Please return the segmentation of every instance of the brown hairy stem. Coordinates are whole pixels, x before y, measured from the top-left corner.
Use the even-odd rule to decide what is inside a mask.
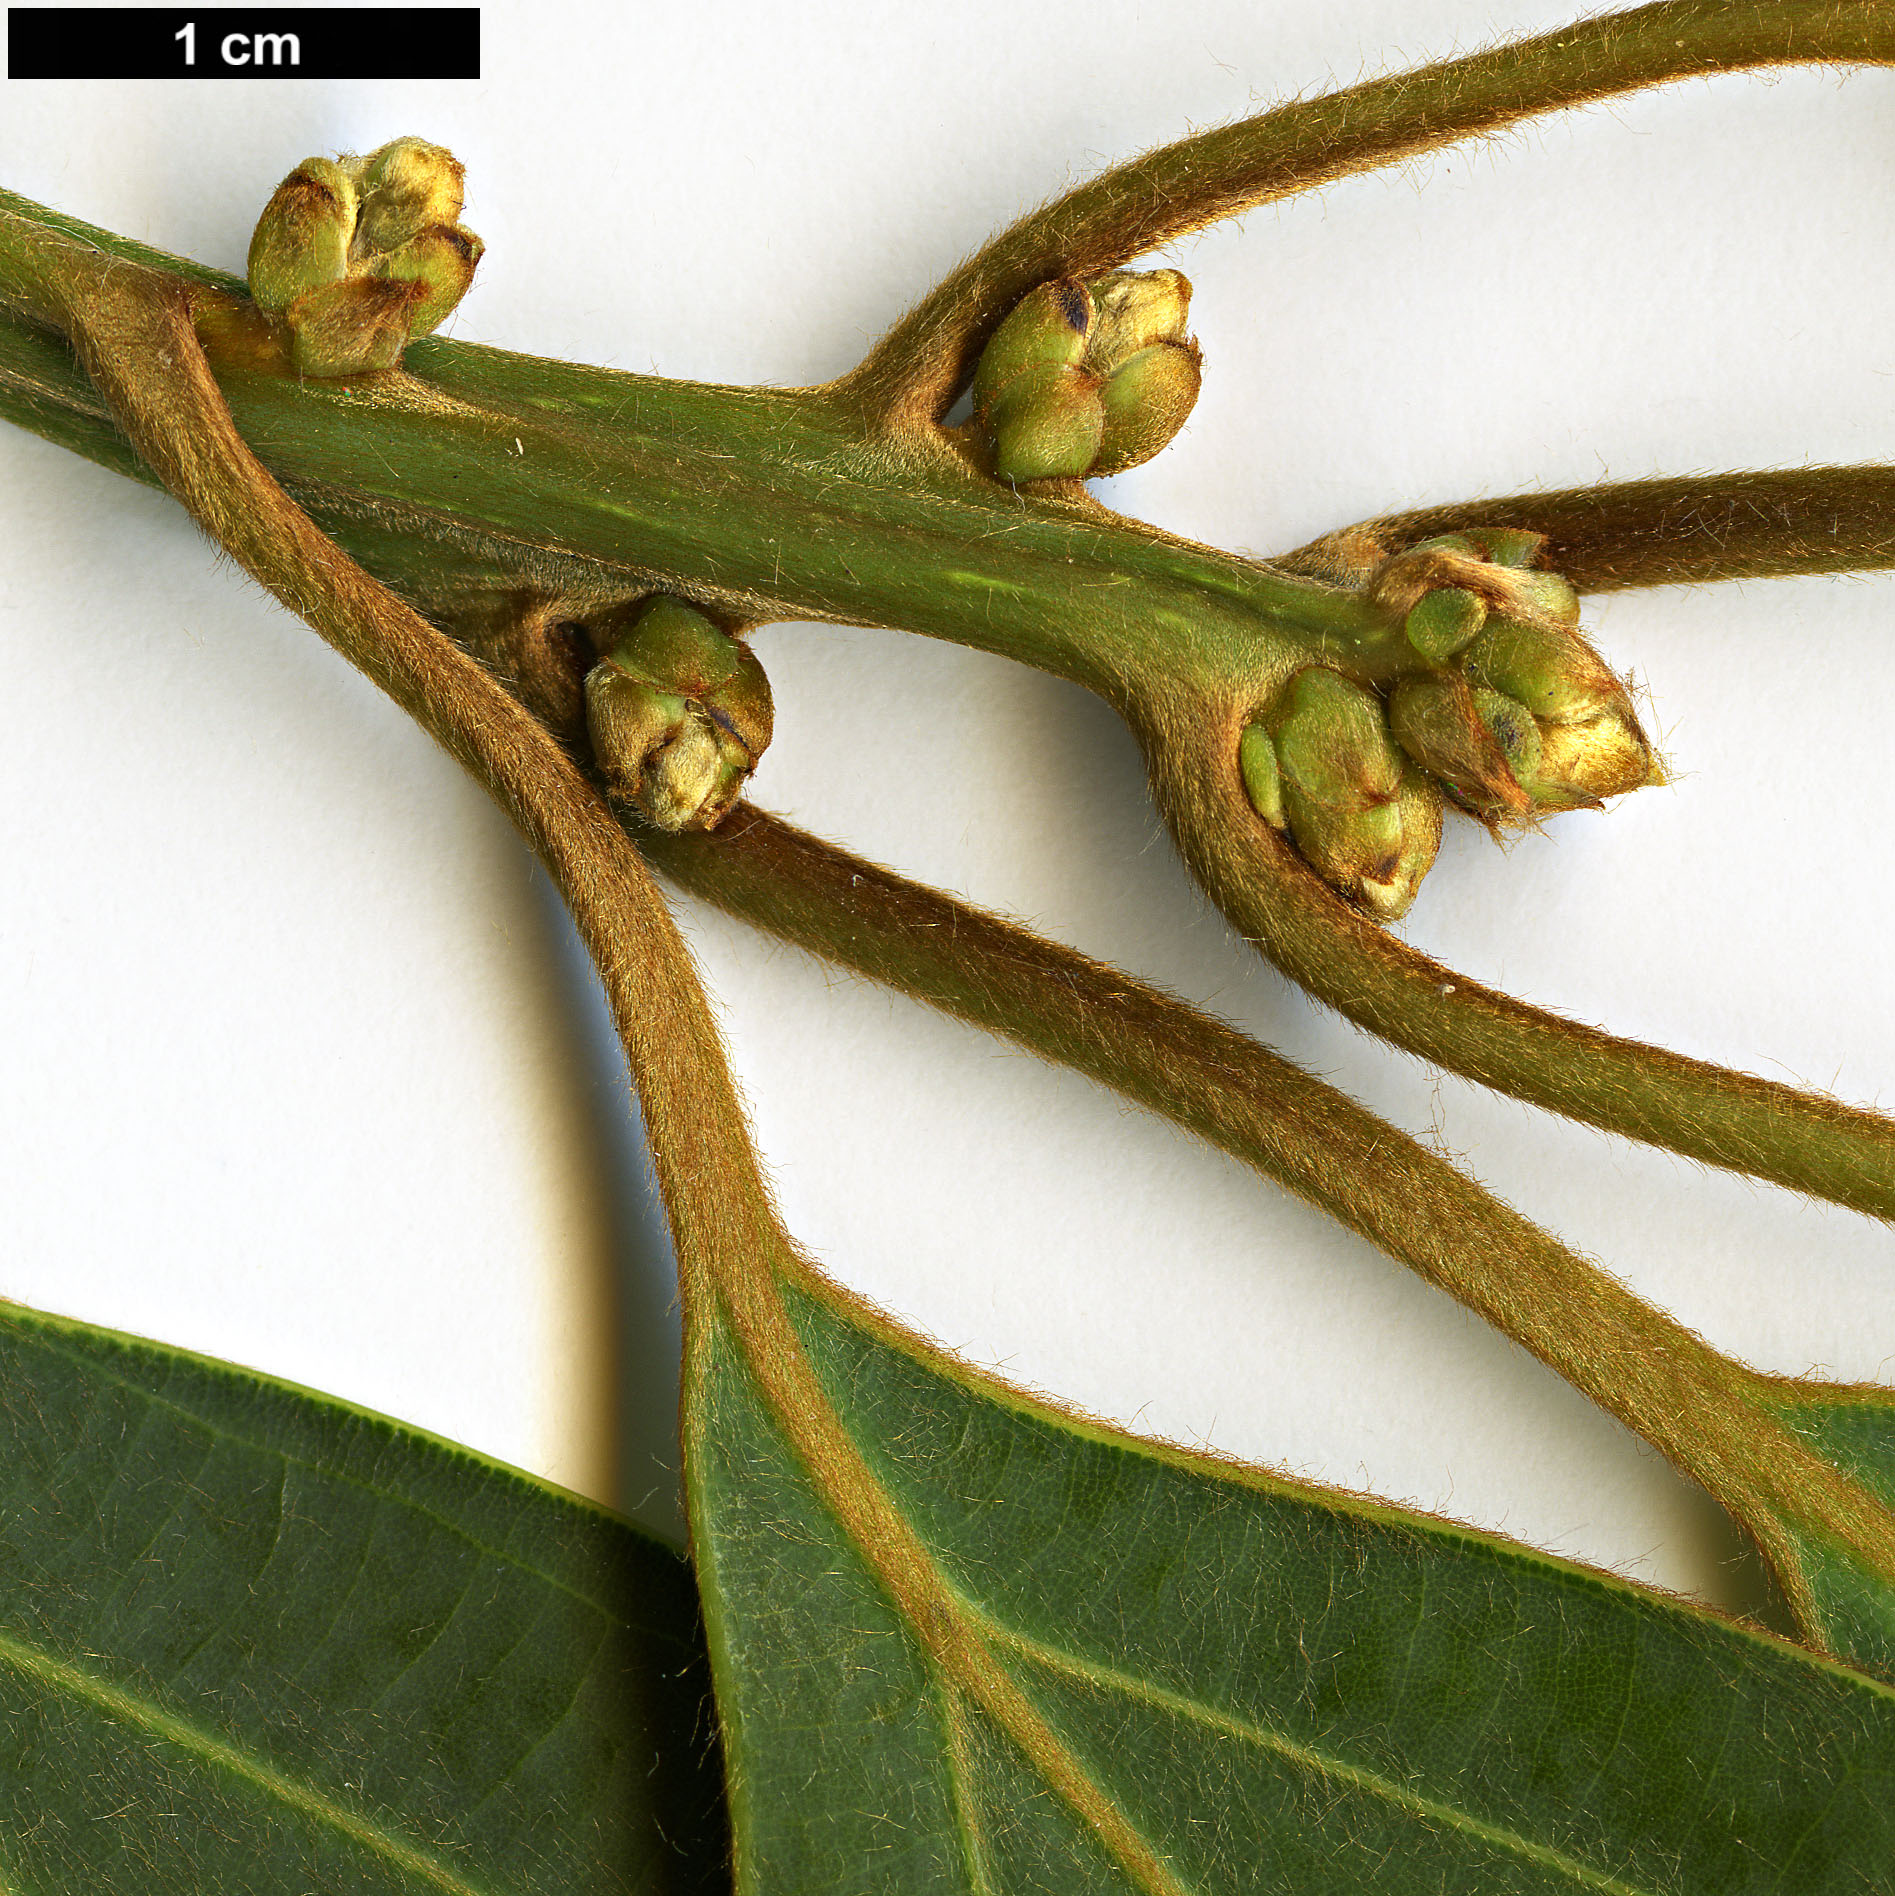
[[[1246,121],[1173,144],[1114,169],[1015,224],[934,289],[840,385],[874,423],[894,429],[926,426],[944,414],[993,326],[1029,289],[1048,279],[1112,269],[1204,226],[1260,204],[1468,138],[1494,133],[1523,119],[1666,81],[1787,63],[1886,63],[1895,59],[1895,14],[1880,0],[1822,4],[1781,0],[1661,0],[1661,4],[1595,17],[1544,35],[1285,106]]]
[[[705,1426],[703,1393],[720,1324],[816,1489],[894,1601],[947,1688],[981,1706],[1147,1896],[1184,1896],[1183,1888],[990,1651],[985,1634],[872,1472],[824,1393],[781,1300],[786,1278],[821,1295],[822,1281],[785,1232],[763,1182],[719,1036],[684,944],[636,848],[551,734],[484,669],[343,554],[287,496],[239,436],[196,336],[188,291],[138,266],[105,262],[45,233],[24,235],[0,212],[0,245],[39,266],[33,312],[66,332],[134,448],[197,522],[247,570],[407,709],[506,809],[555,879],[598,970],[647,1121],[656,1172],[677,1252],[686,1312],[685,1440]],[[719,1644],[715,1601],[705,1600],[715,1648]]]
[[[1521,527],[1548,538],[1536,563],[1561,574],[1583,593],[1680,583],[1870,570],[1895,566],[1895,466],[1868,464],[1663,478],[1437,506],[1371,520],[1308,545],[1272,563],[1294,571],[1323,569],[1325,548],[1342,541],[1363,553],[1370,544],[1389,555],[1434,535],[1487,527]]]
[[[713,836],[636,831],[640,850],[679,886],[769,933],[1081,1072],[1178,1124],[1323,1210],[1491,1323],[1657,1448],[1729,1509],[1765,1550],[1809,1636],[1820,1638],[1806,1586],[1782,1539],[1784,1520],[1820,1522],[1895,1577],[1895,1523],[1872,1498],[1802,1443],[1775,1413],[1778,1385],[1720,1353],[1406,1134],[1247,1036],[1146,983],[817,839],[757,809],[742,806]]]
[[[1895,1121],[1835,1100],[1615,1036],[1518,1001],[1435,962],[1342,902],[1250,807],[1235,764],[1241,713],[1220,721],[1160,701],[1139,731],[1156,799],[1190,870],[1240,931],[1295,982],[1360,1025],[1420,1058],[1551,1111],[1884,1218],[1895,1218]]]

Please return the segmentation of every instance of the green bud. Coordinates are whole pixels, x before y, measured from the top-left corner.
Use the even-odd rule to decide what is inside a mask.
[[[1538,716],[1556,721],[1582,721],[1610,707],[1630,708],[1623,687],[1589,643],[1570,626],[1532,622],[1498,614],[1490,617],[1482,634],[1467,651],[1464,667],[1471,681],[1514,698]],[[1535,574],[1532,579],[1552,579],[1557,576]]]
[[[1440,844],[1441,794],[1426,775],[1406,762],[1391,733],[1378,696],[1327,668],[1309,667],[1292,677],[1265,727],[1271,735],[1282,811],[1291,837],[1313,868],[1347,897],[1389,920],[1405,911]],[[1253,803],[1267,817],[1268,780],[1262,751],[1246,732],[1239,759]]]
[[[396,249],[369,259],[366,270],[373,277],[412,285],[414,293],[409,309],[406,339],[412,340],[431,333],[454,309],[469,288],[484,247],[479,238],[459,226],[438,226],[425,230]]]
[[[284,312],[291,329],[291,359],[299,375],[319,378],[334,378],[398,366],[408,335],[414,292],[412,285],[359,277],[346,277],[304,293]]]
[[[676,596],[656,594],[627,608],[604,615],[594,629],[595,640],[609,652],[611,662],[631,675],[692,697],[706,697],[734,676],[744,647],[710,616]]]
[[[1096,378],[1084,371],[1052,362],[1017,373],[1000,393],[986,418],[994,446],[994,471],[999,478],[1014,482],[1057,477],[1076,478],[1087,474],[1099,452],[1106,417]]]
[[[1195,406],[1201,382],[1200,353],[1195,345],[1161,342],[1135,353],[1112,370],[1099,390],[1105,418],[1098,453],[1090,471],[1099,477],[1118,473],[1151,459],[1175,438]]]
[[[1062,278],[1040,285],[1020,301],[1002,322],[982,352],[976,371],[972,393],[976,416],[984,421],[1003,390],[1022,372],[1049,367],[1076,367],[1084,355],[1093,317],[1093,307],[1084,285],[1074,278]]]
[[[1116,473],[1149,459],[1174,437],[1195,404],[1201,377],[1199,351],[1183,337],[1191,286],[1179,272],[1165,270],[1145,273],[1113,272],[1088,282],[1066,277],[1036,287],[1006,316],[980,356],[972,391],[975,417],[993,445],[995,474],[1013,482]]]
[[[1282,781],[1275,749],[1268,728],[1257,722],[1244,728],[1239,745],[1239,770],[1249,800],[1259,815],[1274,828],[1281,829],[1286,825]]]
[[[359,259],[398,248],[434,226],[453,226],[460,217],[464,200],[464,167],[444,148],[411,136],[391,141],[354,164],[356,185],[362,202],[353,253]]]
[[[1410,645],[1432,663],[1441,664],[1468,645],[1482,629],[1487,617],[1487,604],[1478,595],[1460,588],[1445,587],[1426,592],[1405,616],[1404,629]]]
[[[1404,765],[1376,694],[1326,668],[1313,665],[1293,675],[1271,719],[1277,758],[1286,782],[1312,803],[1341,810],[1363,811],[1396,795]]]
[[[612,648],[613,660],[702,704],[711,720],[741,744],[754,764],[768,746],[773,733],[773,700],[765,670],[750,647],[702,612],[675,597],[660,595],[634,614],[629,627]]]
[[[1514,777],[1531,801],[1538,802],[1533,792],[1540,781],[1541,727],[1529,709],[1510,696],[1483,686],[1475,686],[1470,694],[1478,716],[1492,737]]]
[[[352,182],[341,167],[326,159],[310,158],[294,169],[273,194],[253,232],[247,263],[249,288],[257,304],[274,315],[282,313],[298,296],[343,277],[357,218],[357,196]]]
[[[1398,680],[1389,698],[1389,718],[1394,736],[1410,758],[1446,785],[1456,798],[1479,813],[1492,817],[1523,814],[1531,802],[1514,775],[1493,729],[1484,720],[1466,681],[1453,673],[1415,673]]]
[[[1439,790],[1421,771],[1410,768],[1403,773],[1393,794],[1380,802],[1353,811],[1315,803],[1286,783],[1284,797],[1290,833],[1310,865],[1343,894],[1386,921],[1405,914],[1438,851],[1442,830],[1442,799]]]
[[[1178,271],[1167,269],[1149,272],[1110,272],[1088,282],[1094,317],[1084,359],[1085,367],[1105,376],[1137,354],[1157,344],[1184,341],[1192,286]]]
[[[606,621],[597,636],[611,647],[586,679],[587,718],[596,758],[612,792],[636,804],[656,824],[664,829],[714,828],[734,804],[771,737],[773,717],[767,676],[749,648],[700,611],[663,595]]]

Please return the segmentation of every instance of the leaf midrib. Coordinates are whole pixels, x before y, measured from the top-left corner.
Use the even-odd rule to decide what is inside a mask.
[[[37,1650],[12,1634],[0,1630],[0,1661],[52,1691],[80,1697],[109,1717],[137,1726],[257,1789],[282,1804],[331,1828],[400,1870],[420,1878],[449,1896],[487,1896],[479,1887],[453,1874],[430,1856],[317,1791],[164,1708],[93,1675],[80,1666]]]
[[[1606,1875],[1550,1846],[1397,1784],[1369,1770],[1266,1726],[1046,1643],[993,1618],[978,1603],[964,1598],[965,1608],[996,1645],[1009,1648],[1052,1671],[1101,1689],[1119,1693],[1272,1753],[1308,1771],[1370,1793],[1403,1810],[1456,1830],[1541,1867],[1569,1877],[1576,1886],[1601,1896],[1665,1896],[1665,1892]]]

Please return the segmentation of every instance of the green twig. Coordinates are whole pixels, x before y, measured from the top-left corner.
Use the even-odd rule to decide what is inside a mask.
[[[1089,685],[1123,711],[1148,747],[1157,791],[1188,861],[1236,922],[1294,977],[1362,1024],[1446,1067],[1594,1124],[1885,1216],[1895,1214],[1895,1124],[1869,1113],[1575,1026],[1454,976],[1356,917],[1288,855],[1244,799],[1235,762],[1240,730],[1313,658],[1373,685],[1418,662],[1397,624],[1350,590],[1212,551],[1056,498],[1017,496],[976,474],[940,443],[864,441],[859,422],[821,392],[725,390],[610,374],[445,342],[416,346],[407,372],[348,386],[300,384],[252,347],[245,304],[191,278],[221,315],[219,380],[246,437],[292,495],[411,603],[459,629],[549,717],[556,693],[534,693],[545,635],[560,623],[663,587],[742,621],[806,617],[903,627],[1026,660]],[[94,396],[57,344],[16,318],[0,324],[0,388],[21,420],[112,460]],[[6,224],[25,234],[72,229],[70,222],[17,203]],[[16,287],[0,244],[0,301],[32,308],[31,273]],[[1859,16],[1859,9],[1803,8],[1798,33]],[[132,254],[123,241],[74,232],[101,261]],[[1753,22],[1782,9],[1725,9]]]
[[[98,257],[0,211],[0,258],[19,303],[67,335],[135,450],[200,525],[249,572],[384,688],[481,781],[518,825],[560,888],[601,977],[643,1110],[678,1258],[686,1318],[685,1433],[688,1484],[702,1496],[715,1354],[735,1346],[744,1371],[822,1498],[946,1684],[989,1718],[1139,1886],[1159,1896],[1185,1896],[1151,1848],[991,1650],[985,1633],[851,1438],[826,1395],[783,1302],[786,1284],[831,1296],[778,1221],[754,1153],[717,1031],[683,943],[634,846],[549,732],[487,672],[343,554],[286,495],[239,435],[196,334],[191,294],[165,276]],[[730,1662],[710,1537],[702,1533],[694,1531],[713,1663],[726,1680]],[[739,1733],[728,1744],[741,1849],[745,1802]]]

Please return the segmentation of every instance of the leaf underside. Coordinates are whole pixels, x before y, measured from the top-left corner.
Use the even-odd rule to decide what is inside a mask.
[[[920,1352],[820,1288],[786,1292],[791,1317],[837,1414],[986,1642],[1096,1788],[1151,1843],[1171,1882],[1135,1881],[994,1723],[937,1671],[791,1454],[726,1328],[711,1331],[693,1397],[694,1505],[731,1776],[740,1888],[780,1896],[857,1891],[1072,1892],[1164,1887],[1198,1892],[1662,1893],[1884,1890],[1895,1853],[1895,1696],[1879,1685],[1661,1596],[1450,1525],[1319,1492],[1084,1425]]]
[[[617,1518],[545,1485],[362,1412],[247,1373],[92,1328],[8,1308],[0,1316],[0,1885],[8,1896],[239,1891],[255,1896],[678,1892],[728,1888],[727,1850],[694,1593],[685,1563]]]

